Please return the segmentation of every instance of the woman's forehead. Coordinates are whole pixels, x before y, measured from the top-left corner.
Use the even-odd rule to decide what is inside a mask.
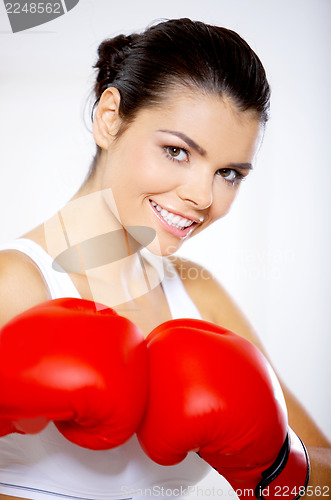
[[[127,132],[135,144],[151,139],[160,142],[175,143],[180,147],[189,147],[192,152],[197,152],[201,156],[214,158],[228,156],[230,161],[247,162],[252,161],[260,145],[263,133],[264,126],[258,119],[255,113],[247,111],[239,111],[231,99],[223,98],[202,92],[181,89],[181,92],[173,92],[164,100],[159,105],[145,108],[138,113],[136,119],[129,125]]]
[[[225,95],[220,97],[213,94],[208,94],[198,90],[184,89],[181,87],[177,90],[171,90],[166,97],[158,105],[145,107],[138,113],[136,118],[139,125],[148,128],[158,130],[176,130],[184,134],[190,132],[200,136],[208,133],[214,135],[219,132],[222,133],[226,130],[236,130],[240,133],[244,129],[252,129],[256,134],[262,126],[263,127],[254,111],[240,111],[234,101]]]

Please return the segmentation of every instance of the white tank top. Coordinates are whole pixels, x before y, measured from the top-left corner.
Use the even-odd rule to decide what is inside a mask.
[[[142,500],[152,497],[174,498],[178,499],[187,494],[188,489],[202,479],[211,468],[194,453],[190,453],[184,461],[175,466],[160,466],[151,461],[142,451],[135,435],[123,445],[112,450],[98,451],[84,449],[67,441],[51,422],[44,431],[36,435],[23,435],[13,434],[0,438],[0,493],[35,500],[57,499],[62,500]],[[63,297],[81,297],[68,274],[55,271],[52,267],[53,260],[37,243],[27,239],[19,239],[8,243],[0,244],[0,250],[18,250],[29,256],[36,264],[40,270],[50,291],[52,299]],[[188,317],[201,319],[201,315],[186,291],[181,280],[173,266],[167,260],[162,285],[173,319],[184,317]]]

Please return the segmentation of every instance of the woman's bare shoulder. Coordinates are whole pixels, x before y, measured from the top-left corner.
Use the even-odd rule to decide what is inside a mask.
[[[21,252],[14,250],[4,250],[0,252],[0,327],[17,315],[27,309],[50,298],[48,289],[43,277],[38,268],[31,259]]]
[[[180,276],[187,291],[199,310],[204,319],[220,325],[246,338],[255,344],[263,351],[261,343],[253,328],[234,300],[212,273],[202,266],[192,261],[179,257],[172,257],[172,261],[176,268],[179,275]]]

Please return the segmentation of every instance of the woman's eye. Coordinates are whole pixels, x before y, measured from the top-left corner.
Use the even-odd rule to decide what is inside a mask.
[[[236,171],[236,170],[231,169],[227,168],[229,169],[221,169],[217,171],[218,175],[222,176],[225,180],[233,184],[237,184],[238,183],[243,179],[243,175]]]
[[[179,161],[187,161],[188,157],[188,152],[182,148],[172,146],[168,146],[164,148],[167,154],[168,154],[171,159]]]

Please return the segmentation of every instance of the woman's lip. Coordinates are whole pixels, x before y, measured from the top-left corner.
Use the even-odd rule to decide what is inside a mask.
[[[189,226],[184,229],[179,229],[167,223],[167,222],[156,209],[152,204],[150,199],[150,206],[153,212],[161,224],[167,231],[168,232],[177,237],[181,239],[183,239],[187,237],[194,229],[196,227],[196,223],[194,222]]]
[[[170,209],[162,205],[161,205],[154,200],[151,199],[148,201],[156,203],[158,205],[163,209],[164,209],[173,214],[180,216],[180,217],[188,219],[188,220],[196,222],[197,224],[202,222],[203,220],[204,219],[200,219],[186,215],[177,211]]]

